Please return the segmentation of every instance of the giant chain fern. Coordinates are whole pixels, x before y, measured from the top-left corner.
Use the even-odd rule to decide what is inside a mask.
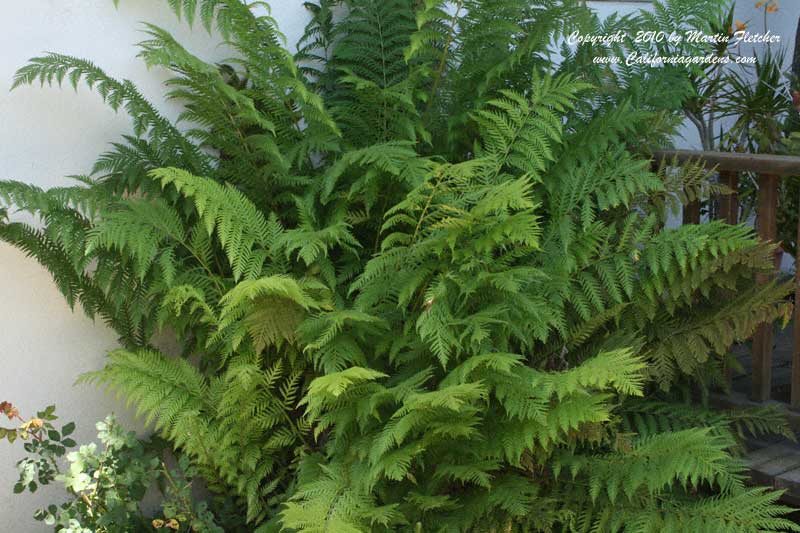
[[[20,70],[14,83],[87,83],[110,105],[131,115],[134,131],[101,155],[91,174],[73,185],[45,191],[16,181],[0,182],[1,237],[47,267],[68,302],[107,322],[121,338],[106,367],[83,378],[111,386],[198,468],[212,490],[237,497],[253,530],[312,532],[423,531],[792,531],[775,493],[746,487],[737,454],[744,434],[786,430],[774,412],[720,414],[673,400],[677,389],[703,392],[720,380],[731,344],[748,338],[759,324],[787,316],[786,285],[753,286],[753,274],[771,269],[772,244],[759,242],[749,228],[715,223],[664,230],[666,216],[676,201],[725,192],[708,184],[700,165],[651,171],[646,151],[671,133],[687,93],[675,90],[677,102],[652,97],[678,74],[654,69],[609,70],[590,61],[593,53],[612,52],[582,45],[554,64],[551,42],[575,29],[666,24],[702,25],[722,2],[671,0],[658,7],[657,17],[637,16],[602,23],[578,2],[503,0],[426,1],[328,0],[308,4],[312,17],[295,58],[261,3],[251,8],[239,0],[176,0],[168,2],[179,17],[217,29],[236,54],[225,66],[210,65],[187,51],[168,32],[148,24],[140,55],[148,64],[173,72],[167,95],[184,103],[187,129],[167,121],[130,81],[114,79],[88,61],[55,53],[36,58]],[[160,331],[175,335],[181,354],[161,353],[152,339]],[[36,215],[41,225],[13,221],[15,208]]]

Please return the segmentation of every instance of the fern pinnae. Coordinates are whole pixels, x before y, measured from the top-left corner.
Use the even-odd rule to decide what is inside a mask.
[[[293,56],[265,6],[234,0],[167,0],[179,18],[217,31],[236,56],[221,66],[204,62],[160,27],[146,26],[139,59],[168,71],[167,96],[184,106],[180,119],[193,124],[184,132],[163,118],[131,82],[112,79],[91,62],[50,54],[21,69],[15,83],[86,83],[134,118],[134,131],[110,147],[79,186],[46,191],[12,182],[0,182],[0,236],[47,266],[67,300],[104,319],[116,330],[125,349],[112,352],[106,368],[87,379],[118,389],[211,486],[234,501],[241,529],[312,531],[704,531],[720,523],[733,532],[789,528],[774,494],[744,487],[738,434],[787,431],[773,412],[709,414],[674,401],[676,391],[693,390],[702,398],[719,379],[731,344],[748,337],[756,324],[788,316],[785,284],[752,285],[753,275],[772,269],[771,245],[758,242],[750,229],[716,222],[665,230],[665,213],[680,201],[717,194],[704,169],[691,163],[681,172],[650,169],[649,147],[664,144],[682,114],[688,80],[659,69],[628,67],[610,70],[592,60],[594,54],[645,50],[634,43],[565,49],[557,66],[554,44],[570,33],[635,28],[653,32],[672,20],[703,27],[720,0],[668,0],[654,12],[601,21],[579,2],[503,0],[426,1],[322,0],[309,6],[313,16],[298,54]],[[155,334],[173,332],[182,356],[167,356],[152,349]],[[41,230],[12,220],[15,208],[41,218]]]

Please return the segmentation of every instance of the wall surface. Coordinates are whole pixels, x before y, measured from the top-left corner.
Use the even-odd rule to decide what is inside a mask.
[[[90,59],[114,76],[132,79],[167,116],[176,117],[177,108],[162,101],[163,71],[148,71],[135,57],[134,43],[142,39],[139,21],[153,22],[173,32],[190,50],[207,59],[224,59],[226,50],[199,28],[191,30],[174,19],[164,0],[123,0],[117,11],[110,0],[6,0],[0,24],[0,178],[13,178],[46,187],[64,184],[66,175],[86,173],[110,141],[131,130],[127,116],[111,112],[96,95],[85,89],[24,87],[8,94],[14,71],[30,57],[45,51],[56,51]],[[93,388],[72,386],[78,374],[101,367],[105,352],[115,347],[115,334],[78,313],[71,312],[41,267],[9,246],[0,244],[0,401],[9,400],[28,413],[55,402],[63,419],[78,421],[77,439],[86,441],[94,435],[93,423],[113,411],[133,427],[132,417],[117,401]],[[23,533],[49,529],[30,520],[33,510],[48,500],[45,493],[35,497],[11,495],[11,488],[16,478],[15,462],[22,453],[21,446],[10,449],[4,442],[0,447],[0,531]],[[296,42],[307,20],[301,0],[272,0],[273,12],[290,44]],[[781,16],[772,18],[773,29],[785,37],[787,46],[792,47],[800,2],[783,2]],[[627,12],[647,5],[624,2],[590,2],[604,14],[619,10]],[[740,2],[739,20],[756,20],[753,2]],[[689,132],[685,145],[695,144]]]
[[[164,0],[121,0],[118,11],[110,0],[9,0],[3,3],[0,29],[0,179],[15,179],[46,187],[66,184],[64,176],[87,173],[98,155],[106,149],[109,142],[130,131],[128,116],[109,110],[95,93],[82,88],[76,94],[71,88],[23,87],[9,93],[13,74],[27,59],[44,51],[55,51],[90,59],[114,77],[132,79],[159,108],[170,117],[177,116],[177,107],[163,103],[161,83],[166,77],[163,71],[147,69],[135,56],[133,44],[142,40],[140,21],[153,22],[173,32],[191,51],[207,59],[225,59],[226,51],[199,26],[192,30],[176,20]],[[23,412],[32,412],[55,402],[64,421],[75,420],[78,424],[77,439],[85,441],[94,437],[94,423],[113,411],[131,427],[134,419],[115,399],[90,386],[73,386],[79,374],[102,367],[105,353],[115,347],[115,335],[100,323],[93,323],[79,311],[72,313],[52,283],[48,274],[35,262],[7,245],[0,244],[0,398],[17,404]],[[0,446],[0,532],[19,533],[51,530],[30,517],[47,499],[46,494],[19,496],[10,491],[17,477],[14,464],[24,453],[19,443],[10,448],[4,441]],[[295,43],[308,20],[301,0],[274,0],[273,15],[278,19],[289,43]]]

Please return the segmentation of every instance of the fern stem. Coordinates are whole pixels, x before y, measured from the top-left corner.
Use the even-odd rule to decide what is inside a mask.
[[[461,10],[463,6],[464,0],[458,0],[456,4],[456,8],[451,20],[448,34],[443,47],[442,54],[436,73],[428,102],[426,108],[424,122],[432,108],[432,104],[444,74],[451,45],[455,37],[455,28],[458,22]]]
[[[434,199],[440,185],[443,181],[444,177],[442,172],[440,171],[436,183],[431,191],[415,228],[415,230],[411,240],[411,244],[415,243],[421,229],[422,225]]]
[[[386,73],[387,69],[386,60],[386,54],[383,30],[383,26],[380,14],[380,10],[378,8],[376,15],[377,29],[379,37],[381,62],[382,88],[385,90],[387,86],[387,78]],[[382,126],[383,130],[381,138],[384,141],[388,140],[388,111],[386,99],[382,98],[383,111],[382,118]]]

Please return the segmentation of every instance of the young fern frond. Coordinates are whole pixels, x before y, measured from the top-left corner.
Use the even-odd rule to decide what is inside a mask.
[[[507,90],[500,91],[502,98],[488,101],[484,108],[476,111],[475,118],[485,141],[484,149],[488,155],[497,161],[498,172],[505,168],[523,175],[533,180],[538,180],[541,172],[554,157],[553,145],[561,144],[563,127],[560,116],[572,107],[572,101],[577,93],[587,88],[586,84],[565,77],[553,80],[549,78],[542,80],[534,78],[529,97]]]
[[[428,134],[420,127],[411,69],[403,58],[403,51],[415,29],[413,0],[348,0],[347,4],[348,16],[337,25],[327,68],[338,71],[337,83],[321,86],[332,113],[341,125],[347,143],[352,146],[361,147],[389,141],[406,139],[413,142],[419,137],[425,139]]]
[[[295,446],[304,446],[311,426],[302,420],[293,420],[287,415],[297,407],[302,369],[279,360],[264,370],[255,355],[243,355],[234,359],[225,373],[211,380],[201,375],[195,367],[184,360],[171,358],[152,350],[120,351],[111,352],[106,368],[101,371],[84,375],[80,381],[103,384],[125,395],[127,403],[135,405],[137,414],[154,423],[155,428],[181,451],[191,457],[206,475],[218,479],[234,489],[246,502],[248,520],[263,519],[269,510],[274,511],[272,493],[290,483],[285,471],[281,474],[280,465],[290,461]]]
[[[268,220],[242,193],[230,186],[224,186],[210,179],[196,176],[177,168],[165,168],[155,170],[150,173],[151,177],[161,183],[163,187],[172,186],[183,196],[192,200],[202,223],[209,235],[215,235],[224,250],[236,280],[241,278],[252,279],[258,277],[262,272],[267,255],[276,237],[283,230],[277,222]]]

